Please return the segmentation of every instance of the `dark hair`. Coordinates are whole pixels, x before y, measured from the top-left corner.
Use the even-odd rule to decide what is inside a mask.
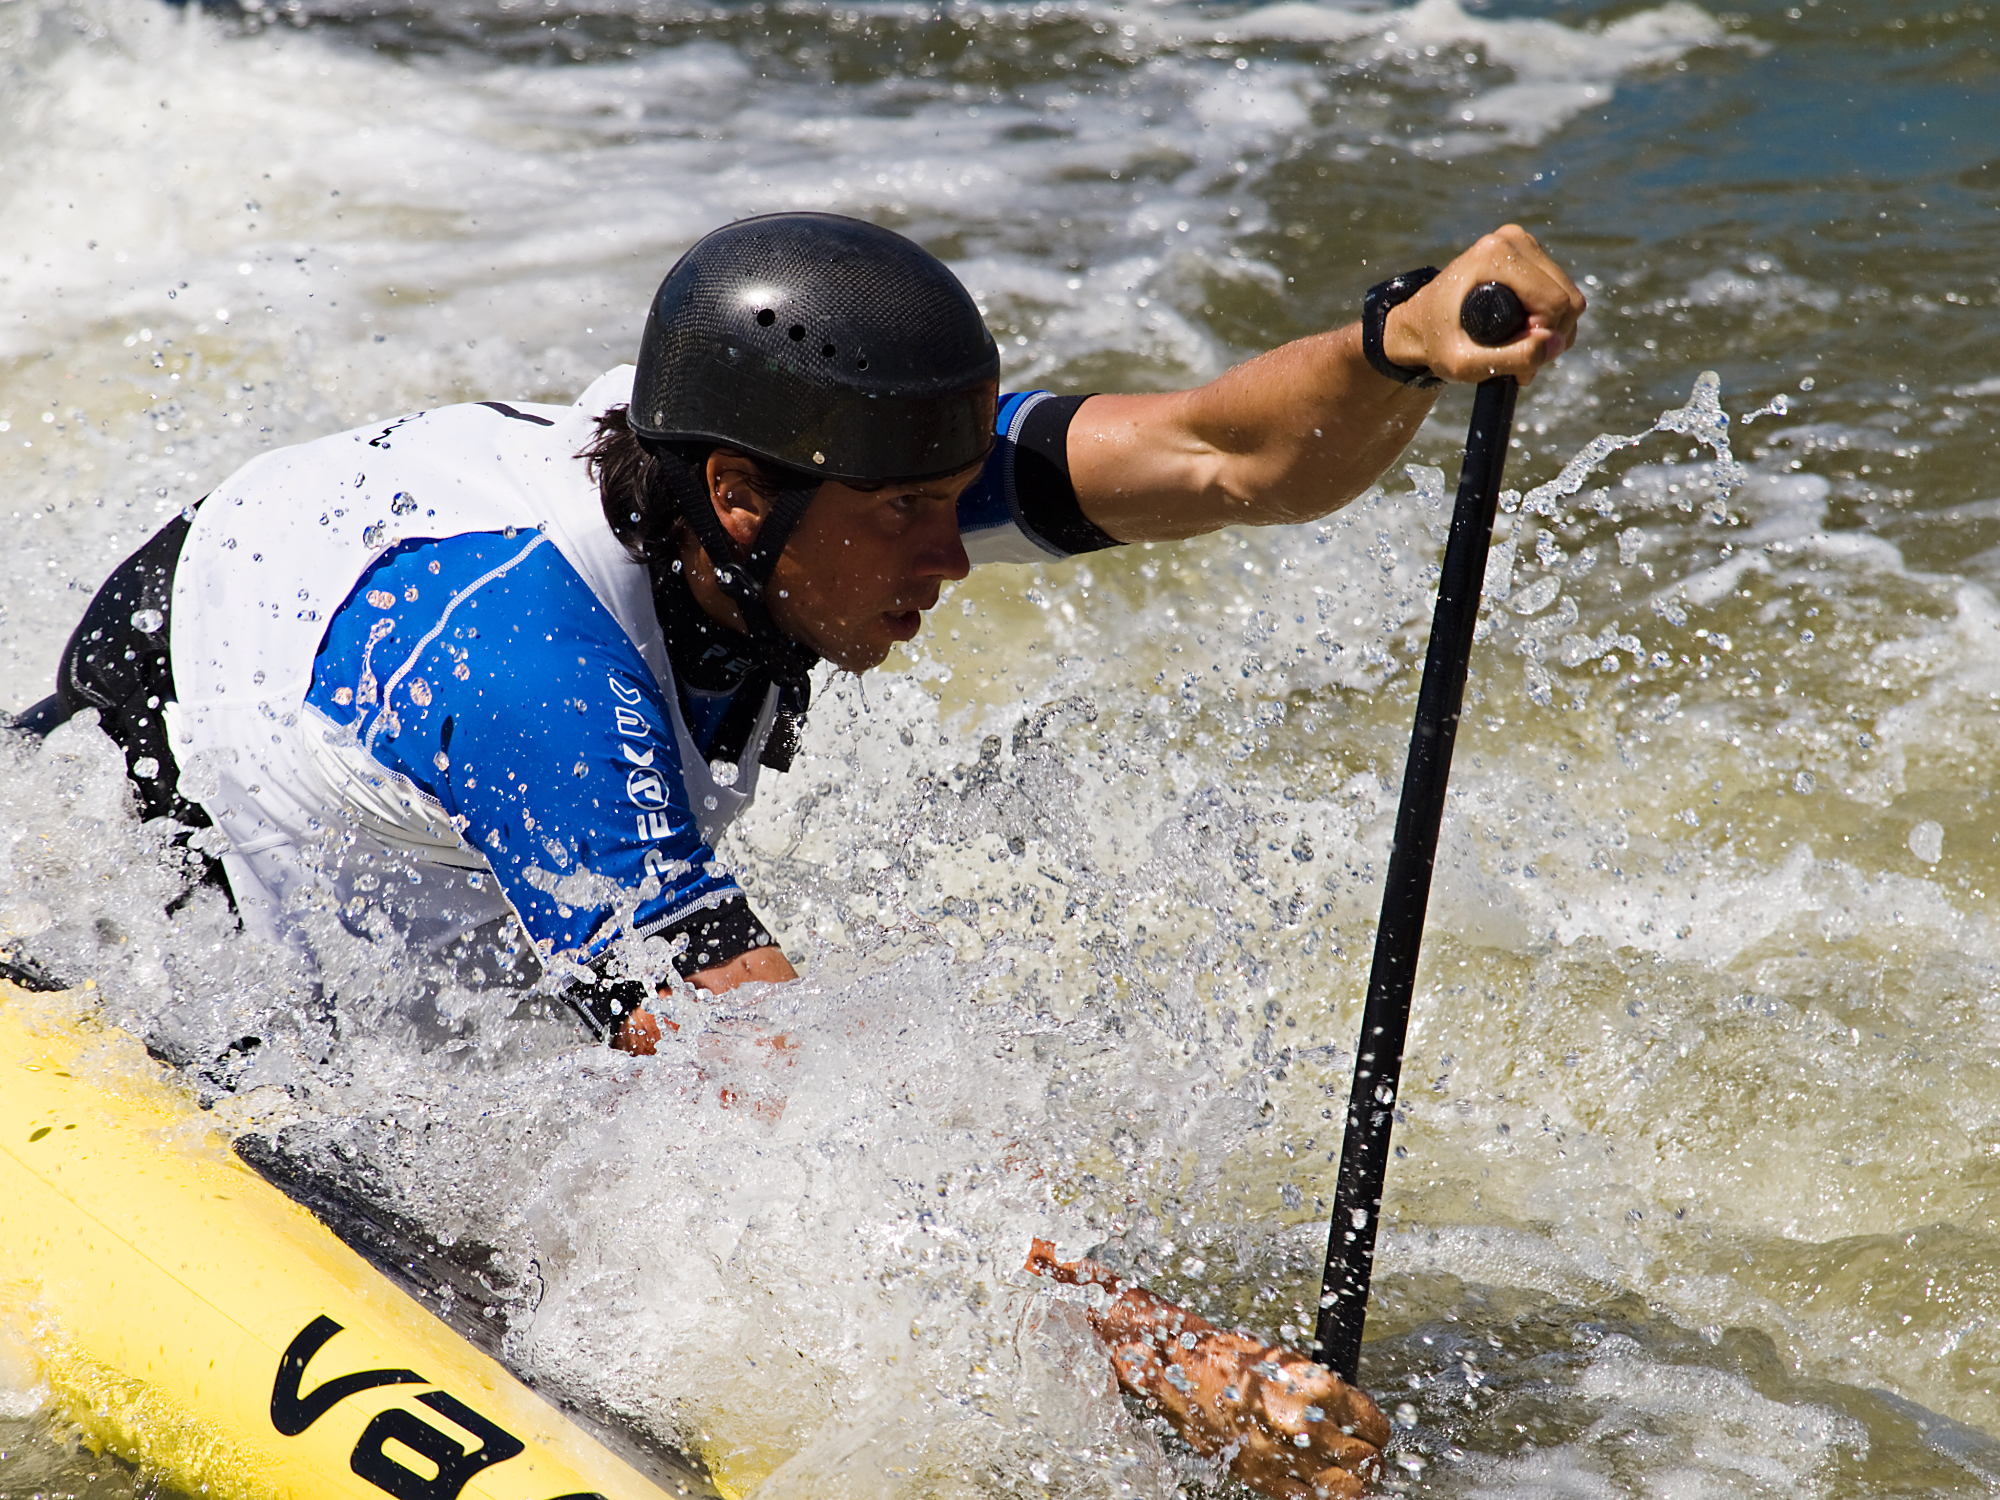
[[[641,563],[672,561],[680,556],[688,536],[688,526],[675,499],[673,467],[680,470],[679,480],[706,494],[705,466],[710,455],[723,444],[703,442],[644,443],[631,428],[626,405],[611,407],[596,419],[596,433],[576,456],[586,461],[588,471],[599,485],[601,506],[607,523],[630,557]],[[785,489],[817,488],[819,477],[766,463],[752,463],[757,475],[750,483],[767,497]]]
[[[598,484],[604,518],[630,557],[641,563],[669,560],[679,555],[686,526],[654,460],[629,426],[627,406],[612,406],[596,419],[596,430],[590,442],[575,456],[586,461],[588,473]]]

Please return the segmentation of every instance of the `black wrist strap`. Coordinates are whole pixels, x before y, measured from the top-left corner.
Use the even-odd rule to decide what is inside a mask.
[[[1440,273],[1436,268],[1424,267],[1404,273],[1371,287],[1365,295],[1362,323],[1362,341],[1364,357],[1377,372],[1397,383],[1422,389],[1436,388],[1445,383],[1425,367],[1400,365],[1390,360],[1384,351],[1384,333],[1388,314],[1431,282]]]

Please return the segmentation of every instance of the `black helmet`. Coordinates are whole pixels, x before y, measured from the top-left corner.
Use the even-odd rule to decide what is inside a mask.
[[[640,348],[629,415],[632,430],[649,442],[713,442],[733,447],[757,459],[820,478],[866,483],[930,479],[959,471],[983,459],[992,444],[999,364],[997,348],[969,294],[943,262],[895,232],[837,215],[797,212],[752,217],[712,232],[683,254],[654,297]]]

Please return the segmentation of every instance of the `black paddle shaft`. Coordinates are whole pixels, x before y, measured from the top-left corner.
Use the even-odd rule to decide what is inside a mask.
[[[1356,1378],[1403,1053],[1441,818],[1518,385],[1513,377],[1494,377],[1479,384],[1443,564],[1388,869],[1348,1108],[1316,1329],[1317,1358],[1351,1384]],[[1522,330],[1526,315],[1514,293],[1500,283],[1486,283],[1466,295],[1460,323],[1474,340],[1489,347],[1511,342]]]

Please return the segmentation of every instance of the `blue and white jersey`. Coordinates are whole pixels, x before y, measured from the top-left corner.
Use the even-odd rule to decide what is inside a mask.
[[[539,533],[474,532],[439,540],[405,542],[376,561],[335,616],[318,654],[306,705],[348,735],[383,770],[436,808],[482,858],[530,936],[586,962],[614,936],[595,878],[636,894],[651,876],[655,894],[640,900],[626,926],[638,935],[686,927],[690,918],[741,898],[734,882],[719,869],[692,807],[682,752],[661,687],[632,643],[555,546]]]
[[[775,689],[738,767],[708,766],[685,722],[647,571],[616,542],[582,459],[600,413],[629,399],[630,366],[599,379],[571,408],[488,402],[424,412],[267,454],[230,477],[201,507],[180,559],[170,626],[178,702],[167,712],[183,786],[230,839],[223,861],[248,924],[296,936],[322,911],[361,931],[383,913],[406,938],[439,945],[511,914],[541,954],[589,964],[622,932],[688,937],[682,971],[690,973],[766,939],[714,852],[715,839],[755,793],[758,751],[775,715]],[[961,526],[974,561],[1049,559],[1067,554],[1032,528],[1016,491],[1013,436],[1044,392],[1004,399],[994,455],[961,504]]]

